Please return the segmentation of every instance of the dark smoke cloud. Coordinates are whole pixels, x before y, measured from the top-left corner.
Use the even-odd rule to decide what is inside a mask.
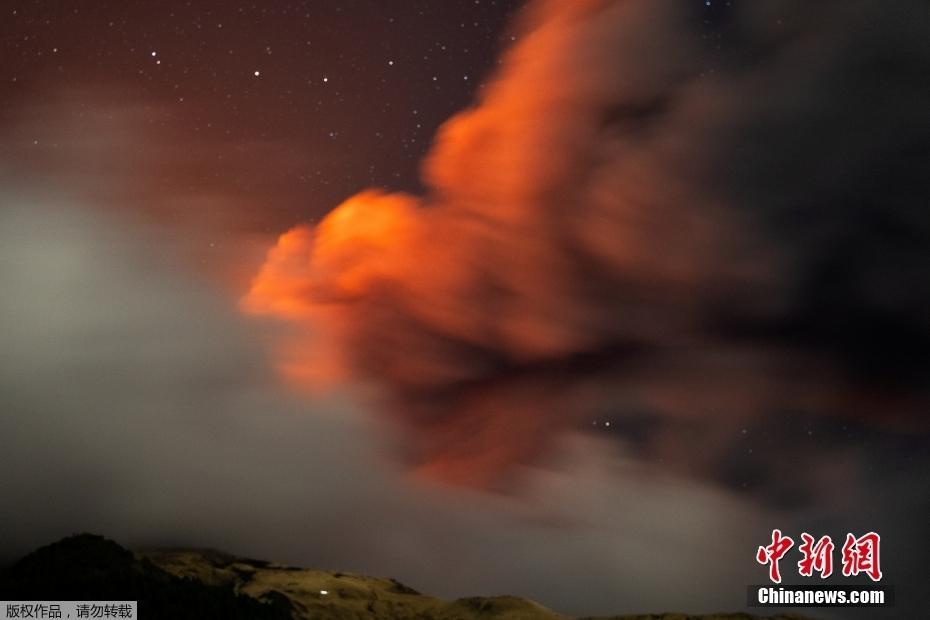
[[[424,197],[366,192],[346,201],[316,228],[300,227],[281,238],[244,303],[249,311],[285,316],[316,329],[314,342],[286,350],[291,377],[307,377],[320,359],[341,358],[343,373],[381,386],[391,414],[411,430],[409,460],[442,479],[484,487],[505,484],[519,463],[534,463],[554,453],[565,431],[607,419],[640,453],[673,468],[761,491],[777,502],[791,502],[830,486],[822,481],[809,488],[780,489],[775,459],[754,458],[755,470],[741,466],[742,435],[761,428],[789,428],[779,449],[802,462],[841,458],[846,446],[799,447],[812,425],[838,433],[845,424],[863,424],[904,438],[925,432],[930,372],[930,169],[930,81],[930,4],[917,1],[746,2],[703,24],[685,1],[536,2],[523,14],[519,39],[476,105],[443,125],[422,173],[429,190]]]

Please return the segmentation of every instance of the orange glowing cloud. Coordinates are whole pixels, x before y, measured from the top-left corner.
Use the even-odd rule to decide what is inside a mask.
[[[365,190],[337,207],[316,227],[300,226],[280,237],[242,303],[247,312],[283,318],[313,332],[313,340],[292,340],[282,350],[282,368],[297,382],[318,374],[315,369],[334,366],[342,376],[380,386],[389,412],[410,429],[409,458],[422,471],[463,484],[493,485],[517,464],[535,462],[553,450],[561,433],[607,410],[648,410],[683,436],[662,435],[655,447],[670,461],[688,453],[700,462],[707,454],[693,445],[712,445],[736,425],[773,410],[793,407],[832,411],[848,403],[851,387],[843,345],[782,337],[788,327],[814,321],[797,299],[799,282],[816,279],[820,250],[835,246],[829,238],[817,245],[801,232],[772,232],[768,214],[807,204],[808,187],[780,186],[753,197],[734,172],[765,171],[776,148],[756,145],[751,128],[818,122],[817,105],[768,109],[765,102],[745,102],[748,85],[781,93],[784,76],[777,65],[761,64],[751,72],[707,78],[708,50],[687,26],[683,3],[597,0],[551,1],[532,3],[523,16],[521,34],[475,106],[448,120],[424,163],[425,197]],[[706,443],[691,442],[697,424]],[[828,223],[807,235],[832,230]]]

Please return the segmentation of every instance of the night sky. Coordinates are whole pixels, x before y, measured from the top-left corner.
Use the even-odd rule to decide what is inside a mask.
[[[234,151],[260,143],[289,161],[284,167],[262,160],[258,153],[243,154],[242,168],[224,170],[220,162],[204,162],[200,169],[177,170],[159,181],[164,192],[191,185],[216,186],[262,199],[261,227],[271,233],[300,221],[314,221],[347,196],[367,186],[414,190],[419,188],[418,166],[439,123],[469,104],[510,38],[506,20],[522,4],[515,0],[485,0],[478,2],[327,2],[239,4],[223,2],[115,3],[15,3],[6,8],[0,29],[3,45],[0,99],[6,112],[18,105],[40,105],[64,90],[107,89],[110,97],[126,102],[145,102],[139,120],[146,128],[187,145],[214,145]]]
[[[740,610],[747,585],[763,581],[754,553],[776,527],[792,535],[882,532],[886,582],[896,586],[899,606],[880,617],[915,617],[925,602],[926,564],[914,550],[926,539],[930,489],[930,217],[930,7],[919,0],[731,0],[378,0],[237,3],[187,2],[6,3],[0,23],[0,431],[6,465],[0,475],[0,560],[78,530],[98,532],[125,544],[211,547],[295,565],[387,575],[441,597],[505,593],[529,597],[569,614]],[[823,618],[879,617],[832,611]]]

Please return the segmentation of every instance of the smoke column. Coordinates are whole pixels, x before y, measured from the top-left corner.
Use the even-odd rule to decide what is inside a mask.
[[[421,197],[367,190],[343,202],[316,227],[300,226],[281,236],[242,303],[246,311],[293,321],[307,336],[281,344],[280,368],[298,384],[340,378],[377,385],[385,413],[407,430],[405,450],[411,466],[443,480],[482,487],[505,485],[516,464],[536,462],[556,453],[560,436],[603,415],[648,415],[658,426],[650,441],[653,453],[692,472],[713,471],[713,448],[742,425],[791,413],[838,416],[897,429],[923,428],[930,372],[930,217],[926,208],[930,187],[930,83],[923,72],[930,62],[930,4],[914,1],[746,2],[709,24],[701,24],[690,4],[674,0],[555,0],[531,3],[517,24],[517,40],[475,104],[443,125],[422,168],[426,191]]]

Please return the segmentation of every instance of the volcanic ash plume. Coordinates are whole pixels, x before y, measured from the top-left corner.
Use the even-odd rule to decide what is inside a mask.
[[[713,467],[707,450],[739,424],[786,410],[910,420],[926,399],[930,344],[929,116],[930,4],[915,1],[746,2],[708,22],[681,0],[554,0],[530,5],[521,18],[518,40],[474,107],[453,117],[441,128],[422,172],[428,189],[424,197],[366,191],[338,206],[318,227],[298,227],[280,238],[243,303],[247,311],[291,319],[313,336],[282,351],[282,367],[297,381],[338,373],[383,387],[388,412],[410,430],[410,461],[445,480],[478,485],[495,484],[518,463],[533,462],[550,453],[562,432],[604,416],[647,415],[661,426],[650,449],[695,468]]]

